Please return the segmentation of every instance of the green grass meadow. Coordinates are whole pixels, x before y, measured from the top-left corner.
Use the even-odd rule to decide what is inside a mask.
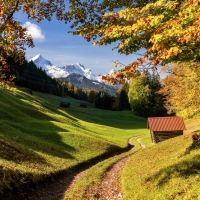
[[[200,117],[197,116],[192,119],[185,120],[186,128],[183,136],[176,137],[162,142],[155,145],[151,144],[146,148],[141,151],[139,151],[130,157],[123,169],[121,173],[121,183],[123,195],[123,199],[128,200],[176,200],[200,200],[200,141],[193,143],[192,134],[196,133],[200,135]],[[144,142],[149,139],[144,136],[141,141]]]
[[[95,192],[90,194],[90,200],[96,199],[95,194],[102,177],[111,166],[119,160],[125,157],[129,156],[128,160],[121,172],[119,182],[123,196],[123,200],[161,200],[165,199],[169,200],[180,199],[188,200],[195,199],[200,199],[200,141],[194,144],[191,137],[192,133],[196,133],[200,134],[200,117],[198,116],[192,119],[185,120],[187,130],[184,133],[184,135],[164,141],[154,145],[151,141],[146,119],[134,115],[132,111],[113,111],[96,109],[93,105],[89,103],[87,108],[79,107],[80,101],[70,98],[64,98],[58,97],[48,94],[39,93],[33,91],[33,95],[26,93],[22,87],[11,91],[0,89],[0,197],[11,198],[16,191],[29,185],[36,186],[39,182],[47,180],[61,173],[69,172],[74,167],[93,159],[108,153],[114,153],[126,148],[128,139],[133,138],[134,147],[131,151],[116,155],[97,164],[90,168],[62,198],[70,200],[83,200],[89,188]],[[71,103],[70,108],[61,108],[59,105],[61,101],[67,101]],[[142,143],[147,147],[143,150],[135,140],[140,137]]]
[[[97,109],[90,103],[87,109],[79,106],[80,101],[70,98],[62,98],[47,94],[38,93],[33,91],[33,96],[25,92],[21,88],[10,91],[0,90],[0,180],[0,195],[11,194],[18,188],[22,187],[26,184],[34,184],[48,177],[50,177],[60,172],[64,172],[79,164],[109,152],[114,152],[126,147],[128,138],[135,136],[145,135],[149,132],[146,128],[146,119],[135,117],[131,111],[126,111],[122,112],[116,111],[108,111]],[[70,108],[59,108],[60,101],[69,101],[71,104]]]
[[[122,187],[123,195],[124,199],[137,200],[146,199],[160,200],[164,199],[166,200],[177,199],[175,200],[183,199],[185,200],[200,199],[200,151],[199,149],[200,145],[200,141],[197,145],[192,144],[192,139],[189,137],[180,136],[142,150],[131,156],[122,171],[121,176]]]

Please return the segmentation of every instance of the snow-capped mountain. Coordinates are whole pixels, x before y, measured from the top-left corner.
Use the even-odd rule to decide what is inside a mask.
[[[83,65],[79,63],[75,64],[71,64],[59,67],[54,65],[49,61],[42,57],[43,56],[39,54],[28,60],[29,61],[33,61],[37,67],[41,67],[47,74],[53,78],[64,78],[70,75],[71,74],[76,74],[84,76],[89,79],[92,80],[101,81],[99,77],[95,76],[90,69],[85,69],[84,65]]]
[[[117,90],[117,86],[112,86],[103,82],[100,76],[95,76],[90,69],[85,69],[85,67],[81,64],[80,63],[67,65],[59,67],[59,66],[54,65],[49,61],[44,58],[39,54],[27,60],[29,62],[33,61],[35,65],[39,68],[42,68],[47,74],[53,78],[58,78],[64,81],[67,81],[72,83],[72,84],[77,86],[81,88],[93,89],[101,91],[104,91],[113,95],[115,95]],[[110,74],[115,71],[112,70],[108,73]]]

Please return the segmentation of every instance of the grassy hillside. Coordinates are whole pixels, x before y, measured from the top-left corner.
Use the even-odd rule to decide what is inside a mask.
[[[146,119],[135,117],[131,111],[124,111],[124,112],[100,110],[96,109],[91,105],[87,108],[83,108],[79,107],[79,101],[71,98],[62,98],[46,94],[38,93],[33,91],[33,95],[28,94],[21,89],[18,89],[10,92],[0,89],[0,181],[0,196],[15,193],[17,189],[24,187],[26,184],[33,185],[47,177],[50,177],[60,172],[64,172],[77,165],[108,152],[114,152],[127,146],[127,139],[133,136],[147,135],[149,132],[146,128]],[[60,101],[70,101],[72,107],[61,109],[59,106]]]
[[[196,199],[200,199],[200,141],[193,143],[191,136],[193,132],[200,134],[200,117],[196,117],[196,118],[185,121],[187,129],[184,135],[179,137],[174,138],[157,144],[149,147],[138,152],[132,156],[130,158],[126,164],[122,172],[121,177],[122,188],[124,199],[134,200],[149,199],[159,200],[166,199],[164,200],[178,199],[176,200],[182,199],[187,200]]]
[[[194,144],[193,143],[191,135],[195,132],[200,134],[200,116],[186,121],[185,120],[187,129],[183,136],[177,137],[154,145],[149,143],[149,134],[140,136],[143,144],[146,144],[146,148],[142,149],[136,141],[137,137],[133,139],[134,147],[131,151],[111,158],[99,163],[88,170],[81,178],[71,190],[66,192],[63,199],[81,200],[86,199],[99,199],[95,196],[98,192],[98,187],[106,171],[110,169],[110,167],[120,159],[129,155],[129,159],[126,163],[121,173],[121,177],[119,181],[124,200],[142,200],[184,199],[190,200],[191,199],[200,199],[200,184],[199,179],[200,168],[199,170],[200,162],[199,160],[200,156],[200,141]]]

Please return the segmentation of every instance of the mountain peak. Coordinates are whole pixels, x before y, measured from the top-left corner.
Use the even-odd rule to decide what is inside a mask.
[[[34,62],[40,60],[47,60],[43,58],[41,54],[37,54],[37,55],[29,59],[30,60],[32,60]]]
[[[41,67],[44,71],[48,71],[49,67],[53,66],[51,62],[43,58],[41,54],[38,54],[27,61],[30,61],[28,62],[33,61],[37,67]]]
[[[84,87],[93,89],[94,88],[98,88],[98,90],[103,90],[107,91],[108,88],[111,88],[108,90],[110,94],[112,89],[114,95],[116,92],[116,88],[112,86],[110,86],[106,84],[102,81],[101,76],[96,76],[92,73],[91,69],[85,69],[84,65],[80,63],[72,64],[68,64],[64,66],[59,66],[59,67],[54,65],[49,61],[44,58],[43,58],[41,54],[37,54],[37,55],[28,60],[28,62],[33,61],[37,67],[43,69],[50,77],[68,81],[75,85],[79,86],[83,88]]]
[[[76,74],[84,76],[89,79],[94,80],[98,80],[98,78],[94,75],[90,69],[85,69],[84,65],[80,64],[82,63],[70,64],[66,64],[68,65],[57,67],[59,66],[55,66],[49,61],[44,58],[43,58],[41,54],[38,54],[30,59],[29,58],[29,62],[32,61],[35,63],[37,67],[41,67],[47,74],[53,78],[61,78],[66,77],[71,74]]]
[[[38,54],[31,59],[34,59],[43,58],[41,54]]]

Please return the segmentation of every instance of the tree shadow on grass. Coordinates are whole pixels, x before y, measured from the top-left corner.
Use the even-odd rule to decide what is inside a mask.
[[[154,175],[147,178],[146,181],[155,181],[159,182],[156,184],[159,186],[163,186],[167,184],[168,184],[169,180],[175,178],[184,177],[184,179],[186,179],[193,175],[199,174],[200,172],[200,155],[195,155],[186,160],[182,161],[178,163],[162,169]]]
[[[136,117],[132,111],[117,111],[105,110],[94,108],[89,107],[87,108],[81,108],[77,103],[77,105],[71,105],[70,108],[59,108],[59,109],[52,104],[48,101],[44,101],[37,97],[35,97],[25,93],[26,94],[17,94],[16,96],[19,98],[24,99],[22,98],[27,98],[40,104],[47,109],[50,110],[55,113],[66,117],[69,118],[74,125],[81,128],[79,123],[77,119],[78,119],[92,123],[111,127],[116,128],[129,130],[127,129],[147,129],[147,120],[144,118],[140,117]],[[44,116],[42,117],[46,117],[48,116]],[[49,120],[51,119],[46,119]]]
[[[4,139],[0,139],[0,158],[3,159],[10,161],[12,161],[16,163],[19,163],[28,161],[33,163],[37,162],[38,163],[46,163],[45,160],[40,157],[35,157],[36,155],[31,152],[22,150],[20,147],[23,145],[19,144],[17,148],[15,144],[15,146],[11,143],[7,143],[9,142],[2,140]]]
[[[200,140],[196,141],[194,141],[191,146],[188,147],[185,151],[183,155],[183,156],[191,153],[191,151],[195,150],[200,149]]]
[[[72,159],[74,158],[71,154],[70,152],[74,152],[75,150],[73,147],[68,144],[62,142],[61,136],[57,134],[57,131],[62,131],[67,132],[67,130],[66,129],[62,129],[57,127],[51,123],[48,122],[48,126],[51,131],[39,130],[38,131],[37,127],[28,129],[19,124],[13,124],[10,122],[5,122],[1,124],[7,129],[5,130],[10,130],[10,133],[6,134],[8,133],[1,131],[1,135],[7,142],[3,143],[5,148],[7,148],[7,152],[1,155],[0,156],[0,157],[8,160],[12,160],[16,162],[20,162],[20,160],[23,162],[27,160],[30,161],[30,156],[27,155],[31,154],[34,158],[34,154],[36,156],[38,161],[40,160],[40,161],[44,162],[44,159],[40,158],[39,154],[35,153],[37,152],[41,152],[49,155],[66,159]],[[2,149],[3,152],[6,149]],[[9,140],[10,142],[9,144],[8,142]],[[11,153],[13,150],[13,154]],[[14,145],[17,144],[16,146]]]
[[[0,135],[2,139],[8,143],[4,143],[4,145],[7,148],[8,152],[4,153],[2,148],[2,153],[0,157],[8,160],[12,160],[16,162],[20,160],[23,161],[30,161],[30,157],[36,156],[38,161],[40,156],[44,163],[45,161],[37,152],[45,153],[49,155],[66,159],[74,159],[73,153],[77,150],[66,142],[63,142],[63,138],[57,133],[60,132],[66,133],[70,131],[65,127],[61,127],[56,124],[52,123],[53,122],[66,124],[64,123],[70,123],[73,127],[82,128],[81,126],[75,118],[71,117],[50,104],[44,102],[39,99],[27,94],[18,93],[14,96],[11,92],[2,91],[0,102]],[[11,151],[15,152],[14,154],[10,153]],[[25,155],[25,151],[27,151],[27,155]],[[32,156],[27,156],[30,154]]]
[[[48,111],[62,116],[64,113],[62,112],[56,107],[51,104],[47,101],[43,101],[37,97],[33,96],[31,96],[25,93],[26,94],[18,94],[14,96],[17,97],[18,102],[16,101],[12,103],[16,103],[21,104],[21,100],[22,101],[25,99],[29,99],[30,102],[37,102],[35,103],[39,105],[44,109],[42,110],[40,110],[32,105],[27,103],[23,102],[23,106],[20,110],[26,113],[28,108],[31,112],[30,115],[31,113],[34,117],[35,113],[38,117],[38,119],[47,120],[55,120],[54,118],[47,115],[42,112],[45,109],[48,110]],[[66,117],[73,122],[77,122],[78,121],[74,118],[68,115],[65,115],[65,117]],[[38,111],[40,114],[39,116],[37,113]]]
[[[147,129],[147,121],[145,118],[139,117],[134,115],[132,111],[119,111],[105,110],[94,108],[87,107],[89,108],[84,108],[68,109],[66,112],[70,114],[70,115],[83,121],[106,126],[116,128],[128,130],[129,129]]]

